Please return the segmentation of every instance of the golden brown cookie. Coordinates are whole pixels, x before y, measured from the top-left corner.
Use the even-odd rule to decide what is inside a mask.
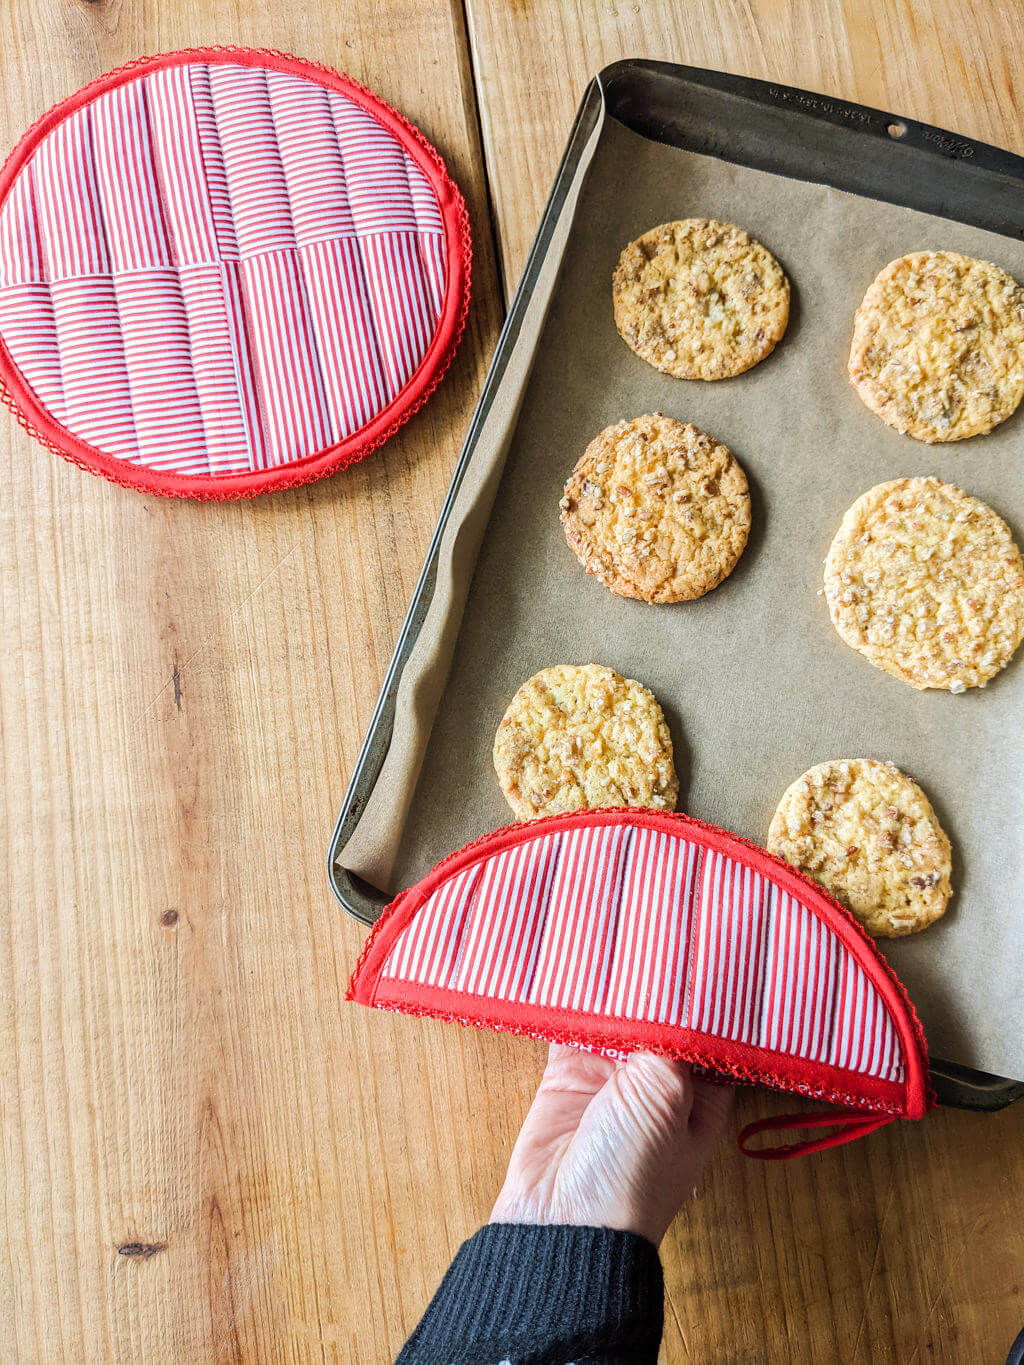
[[[916,783],[891,763],[857,759],[827,761],[808,770],[787,789],[771,822],[767,844],[768,850],[812,877],[852,912],[865,929],[875,937],[900,937],[925,928],[943,914],[950,896],[951,848],[927,797]]]
[[[573,470],[560,503],[562,524],[569,544],[585,568],[618,595],[654,603],[680,602],[700,597],[721,583],[733,569],[747,542],[750,526],[750,500],[745,473],[727,448],[695,427],[655,413],[609,426],[591,442]]]
[[[542,670],[524,683],[514,696],[498,728],[494,745],[494,765],[503,793],[518,819],[601,806],[643,806],[673,810],[678,792],[671,737],[658,702],[647,688],[601,665],[558,665]]]
[[[659,370],[680,378],[714,380],[741,374],[769,355],[785,332],[789,316],[790,284],[774,255],[741,228],[707,219],[693,218],[662,224],[629,244],[621,253],[613,278],[614,320],[621,336],[635,353]]]
[[[1024,636],[1024,563],[1007,525],[987,505],[937,478],[912,478],[883,483],[867,492],[848,509],[825,562],[825,591],[833,624],[844,641],[879,667],[919,689],[937,688],[959,693],[985,683],[1007,665]]]
[[[849,364],[850,379],[865,404],[889,425],[923,442],[952,442],[987,432],[1010,416],[1024,397],[1024,291],[1010,275],[991,263],[950,252],[916,252],[889,263],[874,280],[856,314]]]

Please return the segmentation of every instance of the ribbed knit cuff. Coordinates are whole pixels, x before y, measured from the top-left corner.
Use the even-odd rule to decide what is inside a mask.
[[[398,1358],[398,1365],[464,1365],[468,1362],[510,1362],[514,1365],[555,1365],[628,1362],[638,1365],[656,1361],[663,1325],[663,1277],[657,1251],[649,1241],[635,1234],[604,1228],[490,1224],[462,1245],[424,1316]]]

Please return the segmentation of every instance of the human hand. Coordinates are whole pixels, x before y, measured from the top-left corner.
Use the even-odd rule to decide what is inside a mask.
[[[635,1053],[622,1061],[552,1043],[544,1076],[514,1148],[506,1179],[491,1216],[491,1222],[604,1226],[638,1233],[658,1245],[683,1201],[692,1195],[716,1143],[723,1134],[731,1103],[732,1089],[692,1076],[689,1065],[651,1054]]]

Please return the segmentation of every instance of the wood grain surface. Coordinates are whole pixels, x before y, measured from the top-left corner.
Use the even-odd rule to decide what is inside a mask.
[[[341,996],[363,934],[330,900],[322,868],[326,842],[497,334],[503,283],[515,284],[579,97],[592,71],[621,56],[648,55],[753,74],[892,109],[1024,152],[1021,8],[998,0],[617,2],[281,0],[274,6],[229,0],[2,0],[0,142],[9,147],[38,112],[100,72],[145,52],[216,42],[276,47],[342,67],[402,109],[437,143],[467,195],[476,232],[472,321],[453,370],[429,405],[378,456],[323,484],[240,506],[165,502],[118,489],[52,458],[4,417],[0,681],[7,893],[0,917],[0,1083],[3,1246],[0,1250],[0,1360],[6,1362],[389,1361],[460,1243],[486,1216],[542,1063],[539,1045],[348,1008]],[[947,1112],[801,1163],[762,1167],[726,1150],[666,1241],[666,1361],[1000,1362],[1024,1318],[1022,1109],[989,1117]],[[741,1119],[780,1108],[773,1097],[744,1095]]]

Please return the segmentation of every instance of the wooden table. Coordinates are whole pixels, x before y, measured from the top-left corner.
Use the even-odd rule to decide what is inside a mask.
[[[401,108],[439,145],[467,195],[475,228],[474,305],[457,363],[433,401],[383,452],[333,480],[245,505],[180,504],[127,493],[52,458],[4,420],[2,758],[7,801],[6,904],[0,917],[4,1248],[0,1261],[0,1358],[6,1362],[387,1361],[402,1343],[457,1246],[486,1216],[542,1062],[539,1045],[346,1007],[341,996],[363,934],[330,900],[322,869],[327,839],[513,286],[588,76],[618,56],[650,55],[774,79],[902,112],[1024,153],[1022,12],[1006,0],[723,0],[701,3],[295,0],[278,2],[8,0],[0,12],[4,146],[47,106],[99,72],[145,52],[212,42],[288,49],[347,70]],[[666,1241],[666,1361],[999,1362],[1024,1318],[1021,1108],[987,1118],[952,1112],[798,1164],[763,1167],[726,1150]],[[776,1099],[744,1096],[742,1119],[779,1107]]]

